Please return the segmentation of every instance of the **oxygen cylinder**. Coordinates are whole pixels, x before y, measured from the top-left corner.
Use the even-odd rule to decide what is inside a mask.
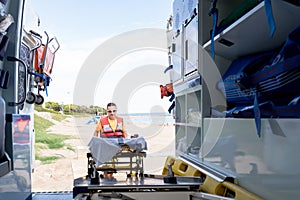
[[[5,116],[6,112],[5,107],[5,102],[1,95],[0,98],[0,160],[3,157],[5,149]]]

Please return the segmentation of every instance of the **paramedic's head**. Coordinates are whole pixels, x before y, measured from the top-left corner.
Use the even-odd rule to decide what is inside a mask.
[[[107,113],[109,118],[111,119],[115,119],[117,110],[117,108],[116,104],[111,102],[112,103],[108,103],[107,106]]]

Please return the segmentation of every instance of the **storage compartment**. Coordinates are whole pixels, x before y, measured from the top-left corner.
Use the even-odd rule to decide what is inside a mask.
[[[190,76],[196,73],[197,73],[198,67],[198,50],[199,46],[198,41],[198,15],[196,15],[185,27],[185,34],[184,51],[185,49],[184,58],[184,73],[185,77]]]
[[[201,105],[199,99],[201,99],[201,88],[200,84],[199,79],[190,80],[187,84],[180,85],[177,89],[182,89],[183,91],[176,96],[176,100],[175,107],[176,113],[175,111],[176,119],[175,117],[176,125],[175,129],[176,131],[176,150],[178,155],[183,153],[190,154],[194,156],[198,157],[201,145],[201,128],[202,122],[201,117]],[[192,83],[196,83],[199,85],[194,85],[191,87]]]
[[[300,160],[295,158],[295,152],[300,152],[300,144],[299,146],[300,136],[298,133],[300,126],[299,119],[262,119],[261,137],[259,138],[257,134],[254,119],[228,119],[206,118],[204,121],[204,141],[202,145],[202,155],[206,164],[213,168],[236,176],[240,186],[247,188],[248,191],[253,191],[257,194],[263,195],[263,199],[284,199],[287,191],[291,198],[296,200],[296,188],[300,188],[300,183],[299,179],[300,173]]]
[[[184,20],[184,7],[183,0],[174,0],[173,3],[173,29],[174,33],[175,33],[181,29],[181,25],[183,24]]]
[[[188,148],[187,153],[190,155],[194,156],[198,158],[200,157],[200,151],[202,140],[201,135],[201,131],[200,127],[187,126],[187,138]]]
[[[263,1],[243,16],[237,20],[219,34],[215,36],[214,48],[216,55],[219,55],[231,60],[241,56],[259,52],[271,50],[280,46],[284,41],[290,32],[299,25],[299,20],[300,16],[299,7],[284,1],[272,0],[272,7],[276,29],[274,35],[270,37],[269,27],[265,10],[264,3]],[[203,47],[210,52],[210,46],[211,42],[209,37]],[[220,0],[217,5],[220,11],[224,9]],[[257,26],[257,22],[259,22],[259,29]]]
[[[201,92],[202,91],[198,90],[197,91],[189,93],[186,95],[187,101],[186,108],[187,106],[187,115],[186,113],[187,119],[187,124],[191,126],[201,126],[201,103],[200,105],[201,97]]]
[[[186,99],[185,95],[181,95],[176,98],[175,105],[176,105],[175,110],[175,120],[176,124],[185,123],[186,121],[186,115],[185,117],[186,111]]]
[[[180,80],[181,78],[182,80],[183,68],[182,70],[183,64],[182,47],[182,35],[180,32],[174,36],[174,41],[172,45],[172,49],[173,55],[172,54],[173,71],[173,75],[172,80],[175,82]]]

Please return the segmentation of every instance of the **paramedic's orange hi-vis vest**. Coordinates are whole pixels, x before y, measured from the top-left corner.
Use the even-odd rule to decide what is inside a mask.
[[[122,137],[123,135],[123,129],[122,131],[123,125],[123,119],[119,117],[115,117],[117,118],[117,126],[114,132],[113,130],[109,123],[108,118],[109,117],[105,117],[100,119],[103,130],[102,134],[101,132],[101,137]]]

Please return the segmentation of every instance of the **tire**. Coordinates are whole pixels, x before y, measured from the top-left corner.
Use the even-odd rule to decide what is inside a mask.
[[[40,105],[42,105],[44,101],[44,99],[42,95],[38,94],[37,93],[36,98],[35,104]]]
[[[32,104],[36,102],[36,95],[32,92],[30,90],[27,94],[26,98],[26,102],[29,104]]]

